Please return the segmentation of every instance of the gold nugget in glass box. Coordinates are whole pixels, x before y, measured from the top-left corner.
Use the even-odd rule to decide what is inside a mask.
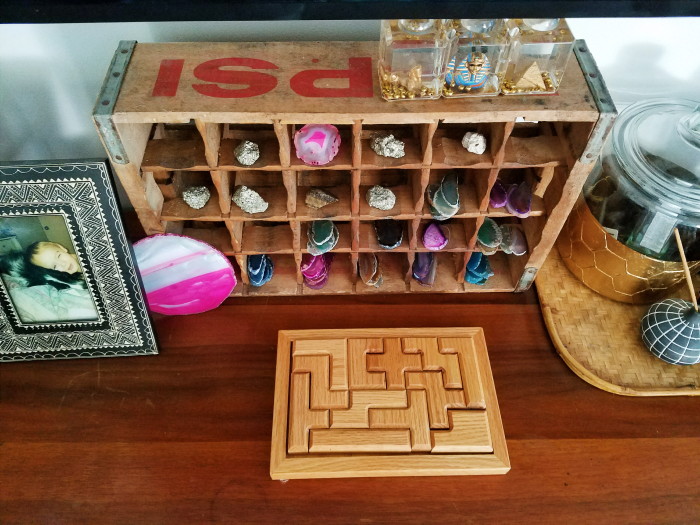
[[[433,99],[440,98],[445,76],[447,57],[456,33],[451,25],[437,19],[400,19],[398,20],[383,20],[380,41],[379,74],[382,96],[387,100]]]

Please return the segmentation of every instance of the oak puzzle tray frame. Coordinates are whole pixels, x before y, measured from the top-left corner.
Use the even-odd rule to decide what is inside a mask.
[[[303,330],[279,331],[270,472],[273,479],[337,477],[496,474],[504,474],[511,468],[482,328],[415,328],[406,329]]]
[[[376,42],[240,43],[141,44],[120,42],[95,109],[94,120],[116,172],[147,234],[163,232],[180,233],[208,242],[226,254],[239,269],[242,283],[233,295],[280,295],[346,293],[521,291],[529,287],[549,252],[597,156],[616,114],[598,71],[582,40],[578,42],[557,95],[385,103],[379,95],[375,69]],[[438,273],[434,287],[426,288],[411,278],[411,265],[417,252],[425,251],[420,238],[431,217],[424,197],[426,186],[441,179],[449,169],[459,172],[461,208],[449,222],[450,243],[438,254]],[[464,283],[465,264],[476,247],[476,233],[486,217],[521,224],[530,249],[521,257],[500,252],[489,258],[496,274],[483,286]],[[328,284],[318,291],[305,287],[299,267],[306,247],[306,228],[311,220],[327,218],[337,223],[340,235]],[[329,165],[318,167],[304,165],[294,154],[292,139],[295,130],[308,123],[329,123],[338,127],[342,136],[341,151]],[[489,207],[488,193],[498,177],[507,182],[529,181],[534,189],[533,212],[523,220]],[[377,156],[368,145],[371,133],[387,129],[406,142],[406,156],[398,160]],[[377,244],[372,222],[390,217],[404,222],[404,242],[397,250],[385,251]],[[234,186],[244,184],[255,189],[271,204],[266,212],[249,216],[230,202]],[[276,270],[272,281],[259,288],[250,286],[246,270],[246,256],[259,253],[271,255]],[[377,252],[383,268],[384,283],[380,289],[365,285],[357,276],[357,259],[362,252]],[[388,213],[368,207],[365,201],[366,190],[374,184],[388,185],[397,195],[396,207]],[[213,197],[203,209],[195,210],[183,203],[181,190],[193,184],[209,186]],[[238,164],[232,151],[244,137],[260,144],[261,157],[251,168]],[[339,198],[338,203],[317,210],[305,206],[305,189],[314,186],[326,188]],[[485,133],[490,146],[482,156],[469,153],[459,143],[466,130]]]

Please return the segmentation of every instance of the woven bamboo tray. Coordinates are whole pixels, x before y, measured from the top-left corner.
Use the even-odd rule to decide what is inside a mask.
[[[700,365],[680,366],[667,364],[653,356],[642,343],[640,332],[640,321],[650,305],[632,305],[613,301],[594,292],[577,280],[562,263],[558,250],[553,249],[537,276],[536,285],[546,326],[558,353],[570,368],[581,378],[600,389],[620,395],[647,396],[700,395]],[[673,289],[668,295],[689,299],[689,294],[684,287]]]

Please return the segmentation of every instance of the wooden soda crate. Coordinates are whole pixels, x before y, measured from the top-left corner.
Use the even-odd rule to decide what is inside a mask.
[[[112,164],[147,234],[172,231],[197,238],[214,245],[239,265],[242,279],[234,294],[275,295],[357,293],[520,291],[528,288],[548,254],[589,173],[614,120],[615,109],[584,41],[578,41],[558,92],[552,95],[386,102],[380,96],[376,72],[377,42],[184,43],[142,44],[124,40],[116,52],[95,107],[94,120]],[[451,235],[448,249],[437,253],[438,273],[434,286],[424,287],[411,278],[411,265],[417,252],[424,251],[420,235],[431,218],[424,194],[428,185],[440,180],[451,169],[459,174],[461,207],[449,223]],[[464,283],[465,264],[477,248],[476,233],[487,216],[501,223],[519,223],[527,238],[528,252],[520,257],[500,252],[489,258],[495,274],[482,286]],[[299,270],[309,222],[321,217],[335,221],[341,234],[327,286],[318,291],[305,286]],[[293,134],[308,122],[335,124],[342,138],[339,154],[326,166],[307,166],[294,155]],[[512,184],[527,180],[534,189],[532,214],[522,220],[489,206],[489,192],[498,178]],[[372,238],[374,221],[391,217],[404,222],[404,239],[400,249],[385,251]],[[259,288],[250,286],[245,269],[248,254],[269,253],[277,268],[271,282]],[[271,204],[265,213],[249,215],[230,202],[235,186],[243,184],[253,188]],[[405,142],[406,155],[399,160],[378,156],[370,147],[370,138],[376,131],[389,131]],[[385,281],[379,289],[364,284],[357,276],[358,257],[361,252],[378,252]],[[374,184],[388,185],[397,195],[396,208],[386,213],[366,206],[365,193]],[[213,196],[205,207],[196,211],[182,201],[182,191],[190,185],[208,185]],[[305,206],[305,192],[311,187],[323,187],[340,198],[333,206],[318,210]],[[252,167],[239,165],[232,150],[245,138],[260,144],[261,156]],[[466,131],[478,131],[488,138],[487,152],[479,156],[466,151],[459,142]]]

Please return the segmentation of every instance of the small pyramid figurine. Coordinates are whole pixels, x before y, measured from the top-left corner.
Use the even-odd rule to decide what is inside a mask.
[[[523,74],[521,78],[516,82],[515,87],[530,90],[535,89],[543,91],[546,89],[541,70],[536,61],[532,63]]]
[[[687,365],[692,365],[700,363],[700,314],[696,296],[677,227],[675,234],[693,304],[680,299],[667,299],[653,304],[643,318],[641,324],[642,340],[652,354],[670,364]]]

